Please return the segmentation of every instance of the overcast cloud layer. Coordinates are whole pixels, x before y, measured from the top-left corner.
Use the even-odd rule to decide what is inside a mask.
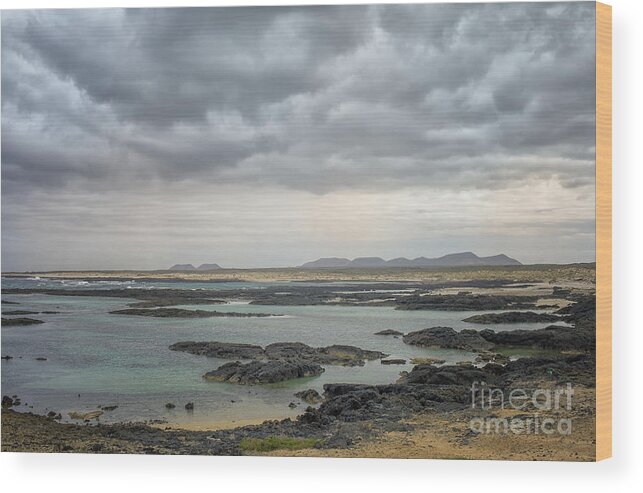
[[[594,261],[594,64],[595,58],[594,3],[413,5],[327,7],[16,11],[2,11],[2,270],[163,268],[177,262],[215,262],[232,267],[294,265],[322,256],[433,256],[470,249],[483,256],[503,252],[525,262]]]

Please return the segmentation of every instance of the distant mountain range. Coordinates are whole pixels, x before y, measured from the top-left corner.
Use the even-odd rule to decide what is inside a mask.
[[[327,258],[321,258],[317,260],[305,263],[299,267],[312,269],[317,268],[364,268],[387,267],[444,267],[467,266],[491,266],[522,265],[520,262],[503,254],[485,257],[480,257],[471,252],[464,252],[445,255],[437,258],[420,257],[413,259],[401,257],[389,260],[385,260],[379,257],[360,257],[352,260],[345,258],[339,258],[335,257]]]
[[[353,259],[335,257],[323,258],[305,263],[298,267],[306,269],[329,268],[370,268],[393,267],[445,267],[468,266],[500,266],[523,265],[518,261],[504,254],[492,256],[480,257],[470,251],[445,255],[437,258],[420,257],[413,259],[403,257],[387,260],[377,257],[360,257]],[[167,270],[171,271],[211,271],[224,269],[219,265],[215,263],[205,263],[196,267],[192,264],[175,264]]]
[[[218,270],[223,269],[218,264],[214,263],[203,263],[198,268],[191,264],[175,264],[167,270],[174,271],[205,271]]]

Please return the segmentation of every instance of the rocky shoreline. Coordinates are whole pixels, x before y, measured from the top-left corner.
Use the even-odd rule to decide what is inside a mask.
[[[320,407],[309,407],[296,420],[267,421],[262,424],[212,432],[199,432],[171,429],[164,430],[137,423],[128,424],[84,426],[58,423],[55,419],[26,413],[18,413],[9,408],[3,408],[2,430],[3,434],[2,450],[98,453],[128,453],[238,455],[257,452],[241,446],[245,439],[261,440],[290,438],[295,441],[314,439],[314,455],[326,455],[326,451],[342,451],[375,440],[384,434],[415,431],[407,421],[428,413],[438,419],[467,412],[472,402],[471,383],[483,381],[494,387],[506,391],[527,386],[571,384],[580,389],[590,389],[594,386],[595,362],[593,353],[552,358],[525,358],[502,365],[489,363],[481,367],[418,365],[411,371],[402,375],[397,383],[381,385],[326,384]],[[467,440],[474,441],[479,437],[469,432],[464,434]],[[279,455],[288,455],[288,449],[283,449]]]
[[[235,455],[275,452],[280,455],[348,456],[359,452],[364,456],[396,456],[392,449],[374,444],[389,440],[403,450],[395,438],[403,436],[410,445],[416,437],[447,438],[448,448],[433,448],[437,442],[418,443],[417,456],[428,457],[450,456],[449,446],[470,458],[499,458],[532,457],[532,452],[516,453],[513,443],[520,443],[522,437],[507,436],[491,440],[466,428],[476,401],[470,389],[475,382],[483,382],[502,392],[528,388],[550,388],[571,383],[582,397],[580,405],[569,413],[581,423],[583,434],[558,440],[561,455],[574,448],[559,444],[582,442],[581,453],[570,460],[591,460],[593,407],[592,394],[595,382],[595,295],[587,289],[550,289],[540,294],[506,294],[517,289],[516,279],[504,278],[485,281],[447,281],[414,283],[388,283],[338,288],[334,286],[303,286],[287,291],[283,287],[260,290],[225,290],[135,289],[77,290],[16,289],[4,291],[3,295],[36,293],[69,296],[103,296],[133,300],[129,307],[115,314],[175,318],[195,318],[232,315],[208,311],[170,308],[175,305],[224,303],[236,299],[260,305],[335,305],[388,306],[401,310],[450,310],[462,311],[511,310],[471,317],[482,324],[532,322],[536,318],[552,325],[536,330],[458,330],[440,326],[405,332],[391,328],[377,333],[373,339],[383,341],[385,336],[400,337],[404,343],[421,348],[458,349],[476,353],[476,361],[450,365],[436,358],[413,358],[411,371],[401,372],[397,382],[377,385],[338,383],[326,383],[321,394],[309,388],[292,396],[310,405],[296,418],[216,431],[193,431],[155,427],[139,423],[77,425],[60,423],[60,414],[52,410],[50,417],[16,412],[8,400],[3,399],[2,420],[2,451]],[[264,347],[252,344],[211,341],[177,341],[169,350],[230,361],[200,376],[208,380],[240,385],[260,385],[319,375],[326,365],[360,366],[373,359],[392,366],[406,361],[379,352],[338,344],[315,348],[298,342],[278,342]],[[507,347],[550,351],[551,355],[510,359],[499,352]],[[534,450],[553,446],[544,437],[529,437]],[[542,307],[544,302],[556,308],[546,317],[527,311]],[[534,412],[533,406],[525,408],[524,413]],[[475,455],[483,449],[488,455]],[[554,325],[559,321],[569,325]]]

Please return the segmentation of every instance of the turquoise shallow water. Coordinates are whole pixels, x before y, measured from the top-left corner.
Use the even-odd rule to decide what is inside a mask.
[[[188,309],[273,313],[282,316],[265,318],[161,319],[108,314],[112,310],[125,307],[130,299],[58,296],[32,294],[28,295],[3,295],[3,300],[16,301],[19,305],[4,305],[3,310],[54,310],[62,313],[33,315],[47,323],[30,327],[2,327],[2,354],[14,356],[12,360],[2,360],[2,394],[21,396],[23,409],[35,412],[93,410],[100,405],[119,405],[117,409],[103,414],[101,422],[110,422],[164,419],[172,423],[212,423],[287,417],[299,414],[307,407],[293,396],[293,392],[313,387],[321,392],[323,384],[331,382],[374,383],[394,383],[402,370],[411,370],[411,365],[383,365],[378,361],[369,362],[363,367],[351,368],[328,366],[322,376],[274,385],[250,387],[204,381],[201,376],[226,361],[170,351],[167,346],[180,340],[196,340],[251,343],[264,346],[274,342],[301,342],[314,346],[346,344],[385,352],[396,358],[437,357],[452,363],[472,359],[472,355],[463,351],[417,348],[404,344],[401,338],[373,335],[378,331],[391,328],[404,332],[439,325],[446,325],[457,329],[482,327],[460,321],[478,312],[400,311],[387,307],[309,306],[259,306],[244,304],[181,306]],[[44,287],[102,289],[115,287],[115,283],[88,283],[3,279],[3,287]],[[253,283],[173,283],[168,286],[148,282],[147,287],[230,289],[258,287]],[[196,403],[193,412],[186,412],[183,405],[189,401]],[[495,325],[494,330],[514,329],[516,325]],[[538,328],[548,324],[519,324],[523,328]],[[165,402],[174,402],[178,407],[171,411],[165,409]],[[299,405],[294,410],[287,407],[291,401]],[[48,361],[35,361],[36,357],[46,357]]]

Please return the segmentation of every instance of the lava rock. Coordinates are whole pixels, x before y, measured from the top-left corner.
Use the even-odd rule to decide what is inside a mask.
[[[205,374],[204,378],[208,380],[246,385],[273,383],[299,378],[315,376],[319,375],[325,371],[320,365],[299,361],[300,362],[282,361],[255,361],[248,363],[243,363],[236,361],[224,365],[216,369]]]
[[[476,331],[467,329],[457,332],[453,328],[437,326],[406,334],[402,339],[406,344],[424,347],[436,347],[472,351],[487,350],[495,345],[483,337]]]
[[[309,404],[317,404],[323,401],[322,397],[316,390],[312,389],[306,389],[308,390],[301,391],[294,394],[294,396]]]

